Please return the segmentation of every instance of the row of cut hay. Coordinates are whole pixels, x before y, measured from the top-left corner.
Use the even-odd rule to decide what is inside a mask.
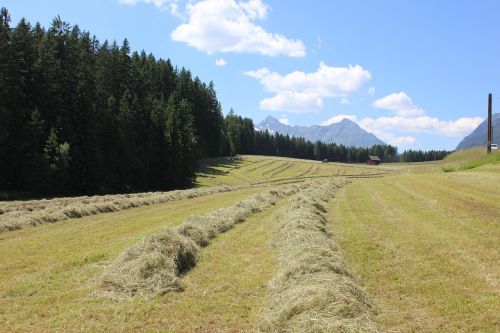
[[[278,252],[278,270],[270,282],[271,293],[269,303],[263,313],[259,330],[266,332],[378,332],[376,325],[372,322],[371,316],[375,310],[363,291],[357,284],[355,277],[350,273],[337,246],[326,228],[327,221],[324,215],[326,211],[325,204],[344,183],[332,180],[324,182],[321,186],[303,191],[291,198],[289,204],[279,216],[272,243]]]
[[[183,190],[178,190],[166,192],[151,192],[131,194],[75,197],[69,198],[62,198],[46,200],[20,201],[0,203],[0,232],[20,229],[27,226],[35,226],[40,224],[51,223],[58,221],[102,213],[118,211],[135,207],[158,204],[178,200],[187,199],[209,195],[224,192],[234,191],[243,188],[240,186],[220,186],[222,187],[203,188]]]
[[[275,204],[280,198],[291,195],[310,184],[302,184],[301,186],[291,185],[266,191],[241,201],[234,205],[212,211],[204,215],[191,217],[176,228],[166,230],[162,233],[145,239],[140,244],[129,249],[115,260],[105,271],[99,281],[99,293],[115,299],[120,299],[137,295],[150,297],[172,291],[179,291],[183,289],[180,279],[181,275],[196,264],[200,247],[207,246],[212,238],[232,228],[235,224],[243,222],[248,216]]]
[[[277,166],[275,166],[272,168],[267,170],[262,173],[262,176],[266,176],[271,175],[271,177],[274,173],[274,172],[278,171],[278,172],[283,168],[290,164],[292,164],[291,162],[287,162],[279,161]]]
[[[313,168],[315,165],[312,163],[310,163],[310,166],[304,171],[298,175],[297,174],[297,178],[298,176],[299,178],[304,176],[308,174]]]
[[[273,178],[277,175],[284,172],[285,171],[289,169],[294,166],[294,163],[286,163],[281,169],[277,170],[272,173],[271,174],[269,178]]]

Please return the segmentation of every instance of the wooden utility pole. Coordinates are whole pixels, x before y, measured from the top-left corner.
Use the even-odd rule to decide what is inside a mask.
[[[492,95],[491,92],[488,96],[488,113],[487,132],[487,152],[488,154],[491,153],[492,136]]]

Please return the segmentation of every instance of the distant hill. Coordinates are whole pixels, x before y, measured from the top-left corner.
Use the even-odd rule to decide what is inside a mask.
[[[486,146],[487,142],[487,120],[485,120],[470,134],[463,139],[457,146],[456,150],[461,150],[474,147],[482,146]],[[493,139],[493,143],[500,144],[500,113],[496,113],[492,115]]]
[[[315,125],[311,126],[291,126],[280,123],[277,119],[269,115],[268,117],[255,126],[257,130],[267,130],[271,133],[278,133],[298,137],[303,137],[313,142],[319,140],[326,143],[333,143],[342,144],[346,146],[363,147],[370,147],[376,144],[385,145],[385,143],[372,134],[367,132],[352,121],[347,119],[344,119],[338,123],[326,126]]]

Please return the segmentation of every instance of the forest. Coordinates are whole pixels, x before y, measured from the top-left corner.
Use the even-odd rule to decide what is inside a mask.
[[[5,190],[28,191],[42,193],[104,193],[170,189],[189,185],[193,179],[196,159],[208,156],[219,156],[225,154],[224,120],[213,83],[207,84],[192,76],[189,70],[175,68],[169,60],[157,59],[151,54],[131,52],[127,39],[120,45],[106,41],[102,43],[77,26],[72,26],[57,17],[46,30],[38,24],[32,26],[24,18],[12,29],[7,8],[1,9],[0,35],[0,178],[0,188]]]
[[[119,45],[115,42],[101,42],[89,33],[56,17],[48,30],[37,23],[33,26],[24,19],[12,28],[8,10],[2,7],[0,25],[0,159],[0,190],[48,194],[84,194],[117,193],[159,190],[188,187],[193,183],[198,159],[239,154],[253,154],[348,162],[364,162],[368,154],[378,155],[386,162],[398,161],[400,157],[393,146],[376,146],[369,148],[346,147],[342,145],[309,142],[304,139],[256,131],[252,120],[236,115],[232,109],[224,118],[213,82],[205,83],[185,68],[178,69],[169,60],[159,59],[145,52],[132,52],[126,39]],[[442,154],[425,156],[417,154],[420,160],[443,158]],[[403,155],[405,162],[417,155]]]

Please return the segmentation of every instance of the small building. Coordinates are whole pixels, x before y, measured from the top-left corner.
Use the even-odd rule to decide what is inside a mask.
[[[323,158],[322,163],[328,163],[329,162],[328,159],[324,159]]]
[[[377,156],[369,155],[367,161],[366,159],[366,164],[369,165],[377,165],[381,163],[381,159]]]

